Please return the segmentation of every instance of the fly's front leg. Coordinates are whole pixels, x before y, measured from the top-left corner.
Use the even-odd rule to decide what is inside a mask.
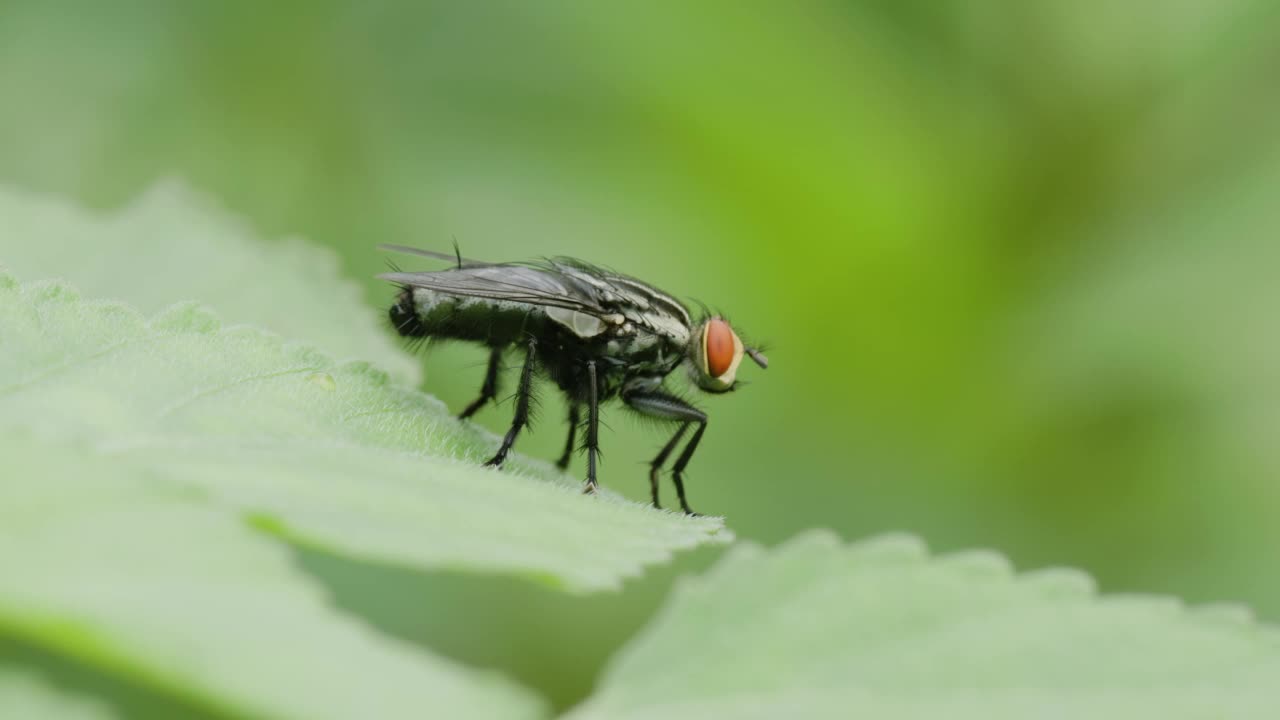
[[[587,430],[588,474],[584,492],[588,494],[594,494],[598,486],[597,477],[598,433],[599,410],[598,403],[598,391],[596,367],[595,360],[590,360],[587,364],[589,386],[588,401],[588,425]]]
[[[677,397],[658,390],[632,391],[624,395],[623,400],[631,407],[641,413],[656,418],[682,422],[681,427],[651,463],[650,476],[651,488],[655,507],[660,507],[658,503],[658,477],[661,467],[692,424],[697,423],[698,427],[673,467],[673,480],[682,510],[687,514],[694,515],[686,499],[683,481],[683,472],[699,443],[707,425],[707,417],[705,413]]]
[[[494,347],[491,351],[480,396],[468,405],[458,416],[459,420],[468,418],[496,396],[502,349]]]
[[[567,469],[569,463],[573,452],[575,448],[575,443],[577,427],[580,422],[580,407],[578,403],[574,402],[570,404],[568,416],[569,431],[565,449],[562,456],[555,464],[562,470]]]
[[[536,351],[536,340],[530,337],[528,341],[527,352],[521,374],[516,396],[515,412],[511,426],[506,434],[498,451],[485,465],[490,466],[501,466],[521,430],[528,423],[531,393]]]
[[[689,506],[686,499],[683,481],[683,474],[684,470],[698,446],[707,426],[705,415],[694,434],[673,467],[672,475],[682,509],[687,515],[698,515]]]
[[[659,477],[661,469],[669,456],[688,430],[690,422],[684,422],[677,431],[664,446],[656,457],[651,461],[649,477],[651,489],[652,502],[654,509],[661,509],[659,498]]]

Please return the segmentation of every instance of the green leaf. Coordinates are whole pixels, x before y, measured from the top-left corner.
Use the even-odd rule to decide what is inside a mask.
[[[479,467],[499,441],[492,434],[455,420],[439,401],[402,386],[366,363],[336,363],[318,351],[250,326],[227,326],[194,303],[169,306],[149,321],[130,304],[84,301],[63,281],[20,285],[0,270],[0,455],[5,461],[0,507],[0,636],[210,713],[281,717],[404,716],[424,712],[439,716],[536,717],[545,704],[520,688],[377,633],[337,612],[281,540],[360,560],[418,568],[521,575],[577,593],[611,588],[681,548],[732,539],[720,519],[692,519],[627,502],[613,494],[583,497],[579,481],[516,454],[501,473]],[[193,200],[181,190],[167,187],[113,220],[92,220],[56,204],[0,193],[0,210],[41,247],[0,247],[0,263],[35,268],[84,251],[89,260],[69,274],[104,292],[120,292],[134,305],[160,309],[164,297],[207,296],[240,311],[234,319],[298,332],[332,350],[361,337],[381,337],[334,271],[302,247],[255,249],[242,237],[216,233],[218,219],[193,210]],[[170,229],[175,250],[157,265],[192,270],[208,285],[134,275],[127,256],[163,247]],[[0,709],[31,706],[56,714],[64,698],[24,679],[0,698]],[[272,312],[255,314],[256,302],[236,302],[257,275],[285,296]]]
[[[20,287],[11,279],[0,286],[0,427],[34,428],[46,435],[87,441],[100,455],[84,471],[117,460],[148,466],[219,503],[242,510],[261,527],[337,554],[417,567],[520,574],[577,592],[616,588],[647,563],[666,561],[674,550],[731,538],[720,518],[693,518],[656,510],[612,496],[584,497],[579,482],[555,472],[546,464],[516,457],[500,472],[479,466],[499,442],[493,435],[453,419],[437,400],[390,383],[385,375],[362,364],[337,365],[315,351],[244,326],[222,329],[214,317],[193,305],[176,306],[150,322],[124,305],[82,301],[64,285],[45,283]],[[13,477],[40,472],[39,464],[11,466]]]
[[[244,520],[184,490],[164,470],[117,457],[106,461],[95,451],[8,433],[0,443],[0,451],[14,472],[0,490],[0,632],[82,664],[153,690],[178,696],[216,715],[303,718],[404,717],[422,713],[439,717],[536,718],[545,713],[541,700],[495,675],[468,670],[376,632],[334,609],[322,589],[297,568],[287,547],[253,530]],[[64,716],[55,705],[65,702],[29,682],[13,682],[0,675],[0,717]],[[17,715],[3,712],[6,705],[28,708]]]
[[[253,324],[294,339],[312,343],[335,358],[369,360],[398,377],[415,382],[421,370],[418,362],[399,347],[386,330],[384,316],[362,304],[360,287],[342,276],[335,253],[296,238],[270,243],[259,242],[244,221],[218,208],[214,202],[175,180],[159,184],[128,206],[111,215],[94,215],[59,199],[15,190],[0,191],[0,216],[5,219],[6,239],[0,247],[0,266],[24,278],[63,278],[91,297],[106,297],[125,301],[150,314],[180,299],[212,304],[227,321]]]
[[[17,667],[0,665],[0,718],[11,718],[25,720],[116,720],[119,716],[97,700],[61,691],[51,686],[34,673]]]
[[[931,558],[914,538],[888,537],[846,547],[828,533],[813,532],[770,552],[740,545],[705,576],[678,587],[657,619],[617,656],[600,681],[598,693],[569,716],[574,719],[803,718],[1144,718],[1273,718],[1280,703],[1280,630],[1254,624],[1245,612],[1231,608],[1188,609],[1169,599],[1133,596],[1097,597],[1087,576],[1062,569],[1015,575],[1001,556],[979,552]]]

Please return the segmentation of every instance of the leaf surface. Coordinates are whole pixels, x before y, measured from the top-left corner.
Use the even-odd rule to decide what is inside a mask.
[[[21,287],[9,279],[0,290],[0,428],[34,428],[43,434],[85,442],[102,456],[94,464],[119,460],[163,471],[163,476],[254,518],[260,526],[337,554],[417,567],[520,574],[578,592],[617,588],[624,577],[639,574],[644,564],[666,561],[675,550],[732,538],[719,518],[691,518],[626,501],[615,495],[584,496],[577,481],[558,474],[546,464],[516,457],[501,471],[480,467],[499,442],[493,435],[453,419],[437,400],[391,383],[386,375],[361,364],[338,365],[315,351],[247,327],[222,328],[212,315],[192,305],[176,306],[150,322],[124,305],[82,301],[65,285],[44,282]],[[39,473],[39,463],[18,472]]]
[[[97,700],[62,691],[46,682],[35,673],[14,665],[0,665],[0,717],[27,720],[117,720],[120,716]]]
[[[334,609],[320,586],[296,567],[289,549],[170,478],[166,470],[119,457],[105,458],[95,450],[21,436],[8,432],[0,443],[4,458],[20,472],[0,487],[0,622],[0,632],[81,665],[159,693],[177,697],[215,716],[302,718],[403,717],[411,716],[537,718],[546,713],[541,699],[494,674],[471,670],[379,633]],[[98,706],[59,695],[26,675],[10,678],[0,672],[0,710],[19,707],[23,712],[0,717],[106,717]]]
[[[599,683],[597,693],[568,716],[575,720],[751,718],[1060,718],[1171,719],[1214,718],[1272,718],[1280,704],[1280,630],[1256,624],[1240,609],[1222,607],[1190,610],[1169,599],[1133,596],[1097,597],[1087,576],[1063,569],[1015,575],[1002,557],[981,551],[932,558],[913,537],[888,537],[848,546],[827,533],[810,532],[773,551],[739,545],[708,574],[679,586],[657,618],[615,658]]]
[[[52,196],[0,188],[0,216],[5,219],[5,232],[0,242],[0,266],[23,278],[62,278],[88,296],[124,300],[145,313],[154,313],[181,299],[213,305],[227,322],[252,324],[312,345],[341,360],[368,360],[404,380],[417,381],[421,365],[392,338],[384,315],[364,304],[359,286],[342,275],[336,253],[294,237],[262,243],[244,220],[219,207],[214,201],[177,181],[161,182],[122,209],[108,214],[94,214]],[[368,251],[376,254],[376,243],[370,240]]]

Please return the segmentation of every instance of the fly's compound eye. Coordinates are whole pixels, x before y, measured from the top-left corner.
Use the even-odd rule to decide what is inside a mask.
[[[744,354],[744,346],[727,322],[718,317],[707,320],[703,325],[697,355],[698,385],[704,389],[713,392],[723,392],[731,389],[734,383],[737,369]]]
[[[718,319],[713,319],[708,322],[704,335],[704,353],[707,374],[712,377],[721,377],[728,371],[734,360],[736,337],[729,325],[725,321]]]

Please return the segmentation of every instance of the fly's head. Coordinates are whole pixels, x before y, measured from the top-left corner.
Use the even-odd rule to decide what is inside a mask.
[[[746,346],[726,320],[718,316],[712,316],[703,321],[698,327],[692,339],[692,345],[690,375],[699,388],[707,392],[722,393],[735,389],[737,369],[745,355],[762,368],[767,368],[768,360],[758,349]]]

